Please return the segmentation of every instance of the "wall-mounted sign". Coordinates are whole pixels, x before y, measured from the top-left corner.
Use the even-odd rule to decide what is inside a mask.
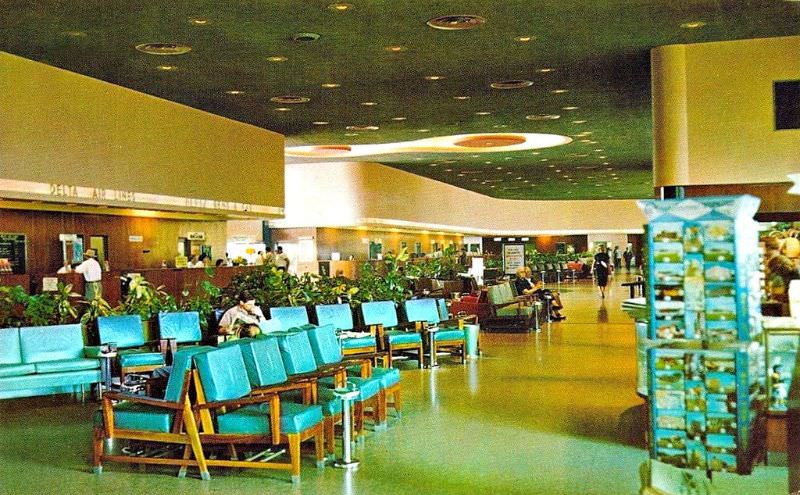
[[[143,236],[139,235],[129,235],[129,242],[134,243],[142,243],[143,241]]]
[[[188,232],[187,235],[187,239],[191,241],[204,241],[206,240],[206,236],[205,232]]]
[[[4,264],[4,271],[16,274],[24,274],[26,271],[26,238],[24,234],[8,233],[0,233],[0,259],[8,260]]]
[[[517,269],[524,266],[524,244],[503,244],[503,258],[504,274],[512,274],[516,273]]]
[[[58,277],[43,277],[42,282],[42,292],[53,292],[58,290]]]

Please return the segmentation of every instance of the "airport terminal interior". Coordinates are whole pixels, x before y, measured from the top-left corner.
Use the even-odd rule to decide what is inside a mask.
[[[0,494],[68,493],[515,494],[771,495],[800,493],[800,306],[800,4],[797,0],[600,2],[319,0],[117,3],[40,1],[0,3]]]

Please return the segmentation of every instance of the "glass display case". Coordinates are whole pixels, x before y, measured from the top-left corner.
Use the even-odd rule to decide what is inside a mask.
[[[768,413],[772,415],[784,415],[787,410],[787,400],[794,370],[796,365],[798,352],[800,348],[800,323],[797,319],[786,317],[764,317],[765,363],[766,390],[768,395],[767,406]]]

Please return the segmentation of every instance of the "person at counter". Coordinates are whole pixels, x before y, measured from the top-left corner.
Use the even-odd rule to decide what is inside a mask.
[[[274,262],[275,265],[278,270],[288,271],[289,267],[290,261],[287,255],[283,251],[282,246],[278,246],[277,251],[275,255]]]
[[[56,273],[59,274],[64,274],[73,273],[73,269],[72,265],[69,261],[65,261],[62,267],[59,268]]]
[[[99,262],[95,259],[96,253],[93,249],[87,249],[84,254],[85,260],[74,269],[75,273],[79,273],[83,275],[84,281],[84,294],[87,300],[90,301],[102,296],[102,270]]]
[[[257,306],[254,298],[249,293],[243,292],[238,297],[238,304],[225,312],[219,322],[219,334],[224,335],[234,335],[241,338],[248,337],[253,337],[260,333],[260,329],[259,324],[266,320],[262,310]]]

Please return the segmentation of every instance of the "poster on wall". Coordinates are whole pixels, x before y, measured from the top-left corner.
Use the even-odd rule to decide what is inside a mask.
[[[4,260],[1,265],[3,273],[23,274],[26,272],[26,238],[24,234],[8,233],[0,233],[0,260]]]
[[[517,269],[524,266],[525,259],[524,256],[524,244],[503,244],[503,258],[504,274],[512,274],[516,273]]]

